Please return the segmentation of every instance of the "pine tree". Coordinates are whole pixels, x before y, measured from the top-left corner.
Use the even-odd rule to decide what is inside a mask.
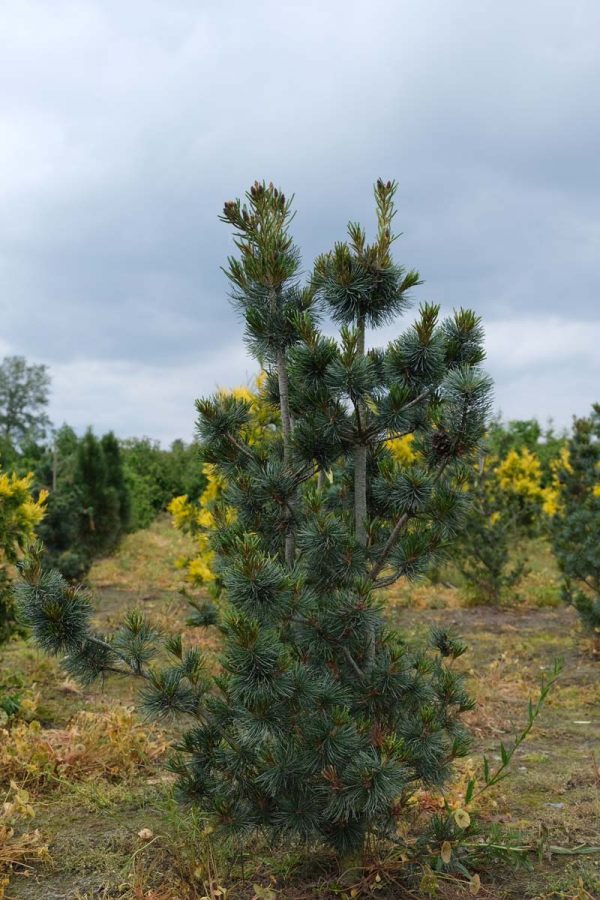
[[[106,490],[111,493],[116,512],[116,526],[112,531],[109,542],[116,542],[123,532],[127,531],[130,523],[131,515],[131,501],[123,467],[122,455],[120,445],[113,432],[109,432],[102,436],[100,442],[106,470]]]
[[[39,530],[39,535],[44,544],[46,561],[57,567],[68,579],[79,579],[83,577],[96,557],[113,549],[128,526],[130,519],[130,501],[129,488],[124,474],[119,443],[111,432],[99,439],[89,430],[80,440],[69,427],[65,426],[56,433],[53,445],[46,455],[45,462],[38,470],[38,479],[49,491],[47,514]]]
[[[77,466],[79,439],[71,427],[64,425],[54,433],[52,445],[48,447],[36,471],[36,481],[49,492],[45,517],[38,530],[39,537],[44,546],[44,560],[47,565],[56,566],[67,578],[81,578],[89,568],[90,558],[81,539],[82,509],[82,500],[77,478],[78,470]]]
[[[514,600],[514,591],[526,572],[526,559],[523,549],[523,541],[526,533],[523,520],[523,508],[530,512],[523,502],[522,494],[507,490],[498,475],[498,460],[482,459],[469,480],[470,503],[460,535],[455,544],[453,555],[454,562],[465,582],[468,598],[475,603],[498,606],[506,600]]]
[[[129,495],[122,466],[119,444],[112,432],[104,435],[101,439],[96,438],[92,431],[88,430],[78,444],[76,461],[75,480],[78,489],[80,506],[79,519],[79,541],[90,561],[95,557],[108,552],[115,547],[128,525],[130,513]]]
[[[594,654],[600,654],[600,555],[598,541],[600,526],[600,404],[595,404],[589,417],[574,419],[572,432],[568,444],[568,453],[562,458],[562,467],[558,473],[559,487],[558,511],[553,520],[552,535],[554,551],[564,579],[563,595],[566,601],[574,605],[585,628],[592,637]]]
[[[229,609],[224,625],[223,673],[211,682],[197,648],[185,649],[179,636],[165,639],[173,665],[160,667],[154,659],[161,642],[139,614],[130,615],[111,640],[93,634],[87,598],[53,572],[44,573],[34,558],[25,569],[20,593],[22,610],[42,648],[65,655],[68,671],[89,682],[112,671],[132,671],[142,679],[142,705],[148,713],[189,715],[193,722],[180,741],[174,763],[180,796],[207,811],[223,831],[245,836],[260,828],[279,838],[330,843],[340,854],[361,848],[368,834],[392,834],[419,785],[442,785],[451,773],[453,761],[468,752],[468,735],[460,716],[473,705],[455,668],[446,665],[466,649],[443,630],[433,634],[430,649],[413,649],[385,624],[377,591],[399,578],[419,575],[445,550],[459,530],[466,499],[460,483],[484,432],[491,383],[478,367],[483,358],[481,325],[473,313],[463,310],[440,322],[438,307],[423,305],[414,323],[384,349],[367,350],[367,329],[394,321],[409,305],[409,291],[419,283],[418,273],[402,269],[391,257],[395,184],[378,181],[375,191],[379,229],[372,245],[359,225],[349,225],[349,239],[319,259],[306,285],[300,282],[300,257],[290,235],[291,202],[271,185],[254,183],[245,200],[226,203],[222,219],[233,228],[236,250],[226,268],[249,346],[267,373],[263,399],[279,408],[278,426],[265,426],[265,440],[248,441],[249,403],[225,393],[198,402],[198,431],[204,460],[217,468],[226,484],[221,505],[216,504],[211,541]],[[389,449],[389,441],[410,434],[422,463],[403,468]],[[329,316],[341,326],[339,342],[320,331],[319,316]]]

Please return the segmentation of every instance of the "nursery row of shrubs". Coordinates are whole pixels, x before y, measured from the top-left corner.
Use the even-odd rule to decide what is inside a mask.
[[[463,510],[460,530],[431,556],[427,570],[416,570],[410,575],[424,575],[434,582],[457,576],[466,599],[474,604],[503,605],[518,602],[521,583],[529,571],[529,555],[537,540],[549,543],[563,577],[563,599],[574,604],[597,645],[600,625],[600,607],[594,596],[600,583],[600,572],[595,537],[600,520],[600,427],[596,407],[588,417],[575,419],[571,433],[556,431],[551,425],[545,429],[534,419],[504,422],[498,417],[489,424],[479,457],[460,477],[468,501]],[[222,507],[228,483],[214,463],[205,463],[202,471],[207,482],[201,495],[177,495],[169,505],[175,526],[195,538],[196,554],[180,561],[189,582],[217,597],[222,587],[210,534],[217,525],[214,513]],[[233,390],[224,395],[247,402],[253,443],[260,439],[261,428],[268,420],[269,403],[260,377],[252,387]],[[418,480],[424,459],[415,449],[413,434],[385,442],[381,452],[390,453],[396,465]],[[323,481],[333,496],[348,489],[347,472],[331,470]]]
[[[111,431],[98,438],[91,429],[79,436],[68,424],[54,430],[46,413],[49,396],[50,379],[45,366],[29,365],[22,357],[7,357],[0,364],[0,640],[15,628],[12,592],[14,565],[23,549],[37,535],[44,548],[43,563],[48,568],[56,568],[69,580],[78,581],[84,579],[94,559],[111,552],[125,533],[148,527],[157,515],[165,510],[173,497],[185,493],[194,496],[201,492],[205,481],[195,444],[176,440],[167,450],[148,438],[118,440]]]
[[[29,477],[34,499],[45,493],[45,514],[37,532],[44,543],[47,563],[56,567],[69,579],[83,578],[94,558],[113,550],[124,533],[148,527],[156,516],[166,509],[171,499],[182,492],[196,494],[201,490],[204,482],[196,445],[175,441],[168,450],[148,438],[119,440],[110,432],[98,438],[90,429],[80,437],[66,424],[53,432],[47,440],[26,442],[19,447],[5,447],[0,466],[5,473]]]

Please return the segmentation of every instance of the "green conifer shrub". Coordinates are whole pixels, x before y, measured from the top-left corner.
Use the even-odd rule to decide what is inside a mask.
[[[121,456],[130,499],[131,508],[130,531],[148,527],[161,511],[165,511],[173,498],[179,495],[186,495],[195,499],[201,494],[206,481],[199,458],[199,451],[196,443],[187,444],[180,440],[175,440],[168,449],[163,449],[158,442],[145,438],[133,438],[121,442]]]
[[[198,401],[198,432],[204,459],[218,468],[226,483],[222,505],[215,505],[211,542],[229,608],[223,623],[222,673],[213,680],[206,675],[201,652],[174,635],[162,640],[138,613],[130,615],[112,638],[99,637],[90,627],[90,606],[84,594],[32,559],[24,569],[19,604],[41,648],[64,656],[67,669],[86,683],[117,670],[140,676],[142,707],[151,714],[186,716],[191,723],[179,742],[173,763],[180,797],[206,811],[224,832],[244,836],[260,830],[280,839],[324,842],[341,854],[363,847],[367,835],[393,834],[420,785],[442,785],[451,774],[454,760],[468,752],[469,738],[461,717],[473,704],[452,661],[466,648],[442,630],[433,635],[429,648],[413,649],[385,623],[377,591],[396,580],[426,572],[432,558],[443,553],[460,529],[467,497],[460,485],[483,436],[491,384],[479,367],[483,357],[481,325],[473,313],[463,310],[440,322],[438,307],[423,305],[415,321],[384,349],[366,350],[367,329],[395,321],[409,306],[409,291],[419,283],[418,273],[401,268],[392,258],[395,184],[376,183],[377,235],[371,245],[359,225],[349,225],[349,239],[318,259],[308,283],[300,283],[300,257],[290,235],[291,204],[277,188],[256,182],[245,198],[225,204],[222,219],[233,228],[236,252],[226,267],[251,351],[266,369],[265,401],[279,406],[278,423],[263,440],[247,441],[248,403],[227,393]],[[407,469],[396,463],[385,443],[392,437],[412,434],[422,462]],[[326,336],[318,325],[322,315],[340,324],[339,340]],[[160,647],[170,654],[170,666],[156,661]]]
[[[527,571],[524,544],[526,532],[520,519],[520,509],[513,496],[503,490],[498,481],[492,462],[482,459],[477,469],[472,473],[469,483],[470,502],[460,534],[453,548],[452,558],[464,581],[468,600],[475,604],[498,606],[515,598],[515,590]]]
[[[600,654],[600,406],[596,403],[588,417],[575,419],[568,445],[568,453],[558,474],[560,485],[558,511],[553,520],[552,531],[553,548],[564,579],[563,595],[566,601],[574,605],[587,632],[591,635],[595,654]]]
[[[39,529],[39,536],[44,544],[47,564],[55,566],[69,579],[80,579],[86,574],[95,558],[109,552],[114,548],[128,527],[130,519],[130,506],[129,491],[124,473],[119,443],[111,432],[98,439],[90,430],[80,439],[71,429],[64,425],[56,434],[54,443],[45,456],[45,462],[38,470],[38,480],[49,492],[46,516]]]
[[[36,483],[49,491],[46,515],[38,530],[38,534],[45,547],[45,560],[48,565],[58,568],[67,578],[82,578],[91,562],[80,541],[80,522],[82,505],[77,480],[77,458],[79,439],[73,429],[64,425],[56,431],[51,447],[47,447],[36,469]]]
[[[511,422],[506,427],[496,421],[486,436],[486,453],[472,470],[468,485],[471,501],[461,533],[454,547],[453,560],[464,581],[469,599],[475,602],[496,605],[519,598],[515,588],[528,572],[528,563],[533,539],[547,538],[552,517],[556,512],[559,492],[557,477],[566,448],[564,439],[553,436],[552,430],[546,430],[544,443],[538,443],[542,432],[536,420]]]

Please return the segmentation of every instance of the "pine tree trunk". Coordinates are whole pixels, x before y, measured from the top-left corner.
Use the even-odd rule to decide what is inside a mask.
[[[359,432],[359,442],[354,449],[354,493],[355,533],[357,541],[363,546],[367,546],[367,532],[366,528],[367,510],[367,449],[366,440],[362,440]],[[357,349],[359,357],[365,355],[365,325],[364,318],[358,321],[358,336]],[[366,407],[360,401],[357,405],[357,414],[360,421],[359,426],[359,431],[365,430],[366,424]]]
[[[355,506],[355,533],[357,541],[363,546],[367,545],[367,533],[365,524],[367,515],[366,480],[367,450],[366,445],[360,444],[356,446],[354,454],[354,484]]]
[[[366,527],[367,515],[367,448],[366,437],[362,436],[367,426],[367,410],[365,404],[359,401],[356,407],[358,432],[358,442],[354,450],[354,501],[355,535],[358,542],[363,547],[367,547],[367,531]],[[372,627],[365,648],[364,671],[368,673],[373,667],[375,656],[375,631]],[[363,317],[357,322],[358,331],[357,352],[362,358],[365,354],[365,322]]]
[[[289,466],[291,447],[291,418],[289,404],[289,383],[284,350],[278,350],[277,355],[277,365],[283,440],[283,461],[285,466]],[[290,501],[288,510],[286,514],[287,524],[285,543],[285,558],[287,566],[292,567],[295,559],[295,541],[292,523],[292,501]]]
[[[276,361],[280,402],[280,410],[282,426],[283,444],[283,458],[284,466],[289,467],[291,451],[291,440],[292,426],[289,402],[289,381],[286,363],[286,355],[284,349],[280,348],[277,350]],[[295,559],[295,539],[293,531],[292,515],[293,501],[289,501],[286,513],[285,560],[288,567],[292,567]],[[277,308],[278,298],[278,292],[275,288],[270,291],[270,303],[273,310]]]
[[[282,423],[283,441],[283,454],[284,464],[289,465],[291,441],[291,419],[289,405],[289,385],[285,354],[283,350],[277,351],[277,360],[278,382],[280,398],[280,407]]]

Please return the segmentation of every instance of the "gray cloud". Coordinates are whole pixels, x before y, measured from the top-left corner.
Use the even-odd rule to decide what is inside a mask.
[[[273,179],[297,197],[296,233],[308,267],[314,255],[343,235],[348,218],[373,221],[370,184],[379,174],[400,180],[399,256],[427,279],[418,296],[452,306],[473,305],[485,318],[498,401],[506,415],[553,414],[562,423],[596,399],[598,342],[581,353],[589,335],[598,335],[600,122],[598,106],[600,6],[593,2],[500,4],[486,0],[399,2],[229,2],[77,0],[6,0],[0,9],[0,166],[0,300],[5,348],[51,364],[55,382],[53,410],[55,418],[168,438],[192,433],[194,397],[221,383],[234,383],[250,371],[220,268],[231,245],[225,227],[216,220],[223,201],[242,192],[256,178]]]

